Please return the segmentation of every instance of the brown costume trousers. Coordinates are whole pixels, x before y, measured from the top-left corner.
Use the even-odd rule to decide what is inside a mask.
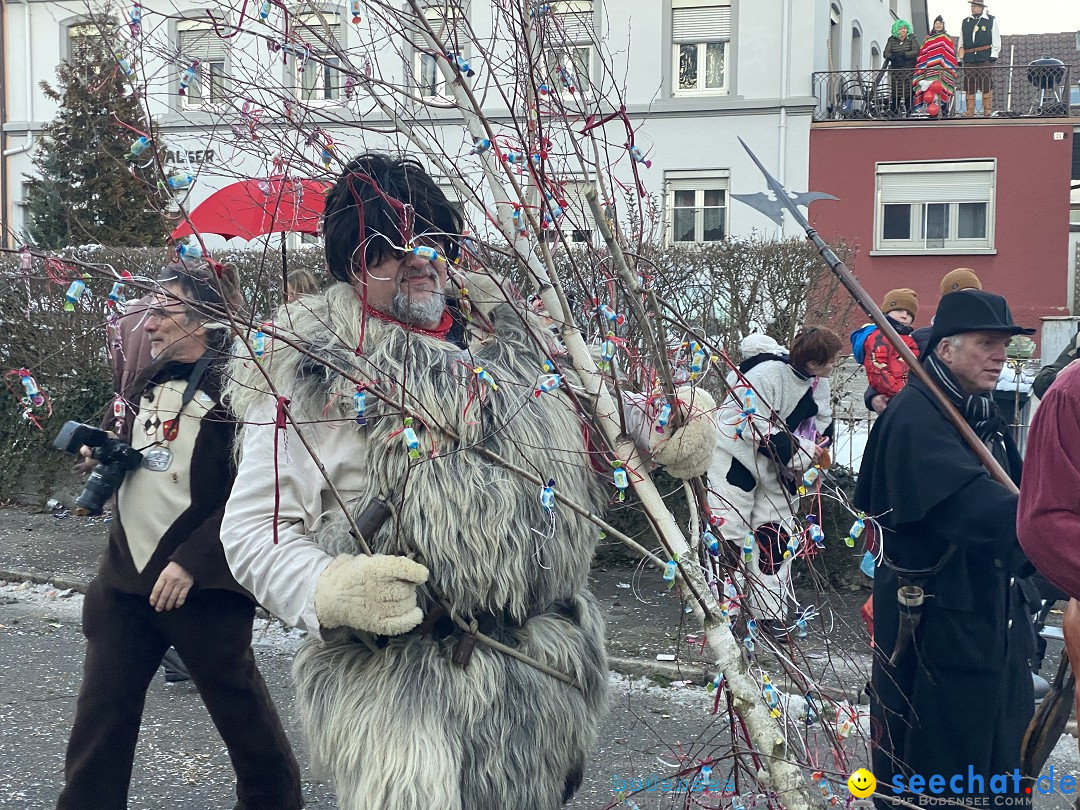
[[[146,596],[120,592],[94,579],[86,594],[83,612],[83,631],[88,643],[75,720],[67,750],[65,770],[66,785],[58,801],[57,810],[124,810],[147,689],[169,645],[175,647],[190,671],[193,680],[227,748],[237,776],[237,810],[296,810],[303,807],[299,768],[263,678],[257,668],[251,646],[254,604],[242,594],[220,590],[192,591],[182,607],[157,614]]]

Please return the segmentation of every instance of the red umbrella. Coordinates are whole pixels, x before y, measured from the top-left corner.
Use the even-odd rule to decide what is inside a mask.
[[[292,178],[278,176],[264,179],[249,179],[232,184],[214,193],[189,214],[189,221],[182,222],[170,235],[175,240],[196,233],[219,235],[227,239],[238,237],[249,240],[265,234],[293,232],[316,234],[325,203],[325,193],[331,184],[327,181]]]

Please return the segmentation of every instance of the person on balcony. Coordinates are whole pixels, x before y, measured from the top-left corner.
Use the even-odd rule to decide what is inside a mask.
[[[911,34],[912,28],[910,23],[899,18],[893,25],[892,34],[887,41],[882,57],[889,69],[890,85],[890,110],[898,114],[902,108],[909,114],[912,108],[912,80],[919,50],[919,44],[916,38]]]
[[[946,32],[944,18],[940,15],[935,18],[931,31],[918,53],[913,82],[914,103],[916,109],[923,108],[929,117],[935,118],[947,115],[949,106],[955,90],[958,64],[955,45],[952,37]]]
[[[997,60],[1001,45],[1001,37],[996,18],[986,12],[987,5],[979,0],[974,0],[970,3],[971,15],[962,22],[959,56],[963,66],[965,101],[964,117],[972,118],[975,110],[975,92],[982,93],[984,117],[990,115],[993,108],[993,76],[990,67]]]

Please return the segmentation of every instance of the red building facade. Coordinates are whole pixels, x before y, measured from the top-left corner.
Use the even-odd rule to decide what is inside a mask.
[[[1069,213],[1075,119],[1016,120],[992,118],[983,120],[836,122],[814,123],[810,134],[809,189],[833,194],[840,200],[815,202],[810,209],[811,221],[825,239],[843,238],[858,247],[854,271],[875,300],[897,286],[915,288],[920,300],[919,325],[928,324],[936,308],[941,277],[954,267],[972,267],[986,288],[1007,297],[1017,321],[1037,329],[1041,316],[1070,314],[1075,288],[1069,277]]]

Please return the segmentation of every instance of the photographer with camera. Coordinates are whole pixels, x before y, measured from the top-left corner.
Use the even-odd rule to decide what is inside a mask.
[[[77,503],[89,513],[98,512],[115,490],[114,518],[102,566],[87,590],[82,614],[87,651],[58,810],[120,810],[126,807],[130,777],[146,692],[168,646],[178,650],[227,748],[237,776],[237,810],[292,810],[303,806],[299,768],[250,647],[255,602],[230,574],[220,539],[220,524],[235,474],[231,452],[238,425],[219,400],[230,343],[229,329],[212,316],[224,312],[229,278],[175,264],[162,270],[143,323],[153,360],[122,395],[128,404],[118,438],[89,426],[69,422],[55,441],[59,448],[80,452],[95,469]]]

